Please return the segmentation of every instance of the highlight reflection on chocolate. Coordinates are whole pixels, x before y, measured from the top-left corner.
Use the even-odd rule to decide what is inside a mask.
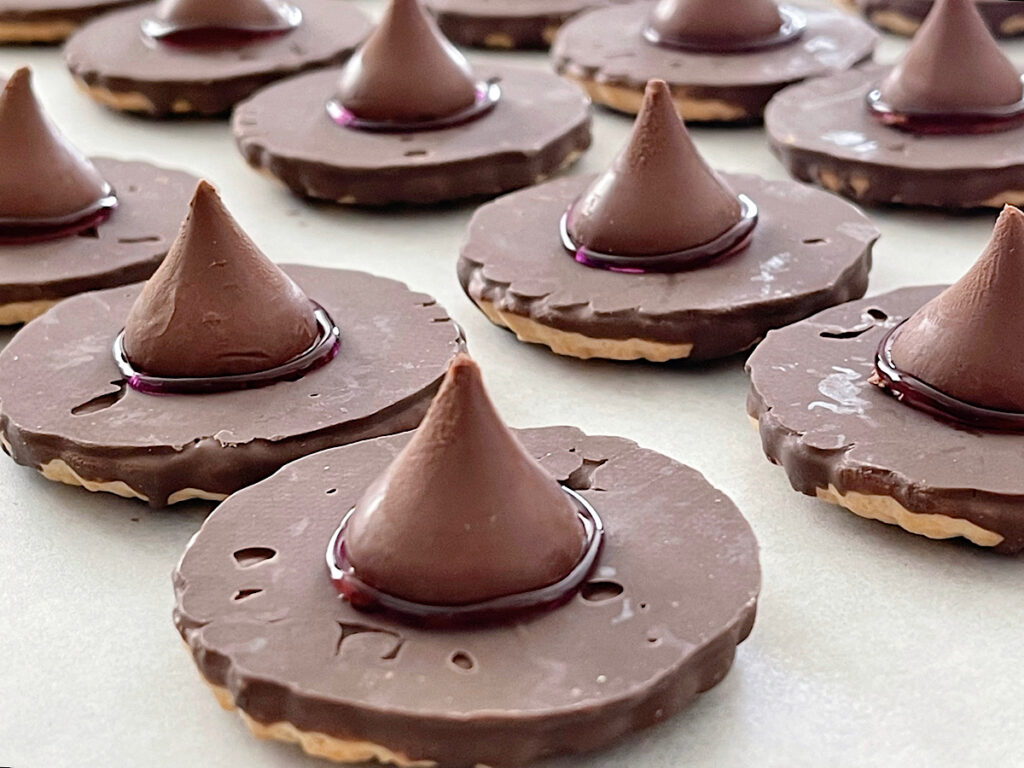
[[[287,33],[303,22],[300,8],[281,0],[185,0],[162,0],[154,17],[144,19],[141,24],[142,33],[151,39],[172,45],[206,47],[248,43],[263,37],[272,37]]]
[[[650,43],[683,51],[716,54],[742,53],[762,50],[794,43],[803,36],[807,26],[806,16],[797,8],[777,5],[773,0],[662,0],[652,11],[649,22],[643,29],[643,36]]]

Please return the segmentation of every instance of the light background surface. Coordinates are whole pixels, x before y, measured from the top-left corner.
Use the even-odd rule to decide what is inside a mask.
[[[107,113],[75,90],[55,49],[0,48],[0,72],[30,63],[43,101],[70,138],[89,153],[155,160],[202,174],[216,183],[239,220],[273,259],[362,269],[401,279],[436,296],[464,328],[498,407],[513,426],[572,424],[594,434],[621,434],[696,467],[732,497],[750,520],[761,543],[764,586],[758,622],[726,680],[685,713],[604,753],[549,762],[549,768],[664,768],[683,766],[1021,766],[1024,725],[1024,595],[1021,558],[1003,558],[963,545],[930,542],[791,492],[783,472],[767,463],[745,414],[746,378],[739,358],[699,368],[573,361],[524,344],[488,323],[461,293],[453,268],[472,206],[398,213],[357,211],[308,206],[245,167],[223,122],[150,123]],[[0,461],[0,765],[18,768],[222,767],[272,768],[327,765],[288,745],[256,742],[233,715],[221,711],[200,679],[171,622],[171,570],[208,509],[200,504],[153,513],[140,504],[51,483],[3,457]],[[882,232],[869,292],[956,279],[982,249],[994,216],[885,211],[872,213]],[[786,174],[766,149],[761,129],[694,129],[698,145],[718,168],[781,178]],[[597,172],[611,159],[631,127],[628,118],[597,111],[594,147],[571,173]],[[880,48],[880,59],[892,61],[903,45],[891,37]],[[535,67],[548,66],[543,55],[505,55]],[[379,13],[379,0],[347,0]],[[1024,44],[1007,46],[1024,66]]]

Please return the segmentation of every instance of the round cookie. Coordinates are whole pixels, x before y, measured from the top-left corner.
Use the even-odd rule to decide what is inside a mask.
[[[788,44],[757,50],[728,54],[686,51],[647,42],[643,33],[655,3],[643,2],[610,7],[582,14],[563,25],[552,47],[552,57],[556,71],[581,85],[595,102],[630,115],[638,111],[647,81],[657,77],[669,82],[679,114],[689,122],[760,122],[766,104],[774,94],[786,86],[813,77],[847,69],[871,57],[878,35],[864,23],[836,12],[807,8],[798,10],[806,15],[807,27],[801,38]]]
[[[154,17],[156,5],[149,4],[112,13],[84,26],[68,40],[64,50],[65,62],[78,85],[96,101],[113,109],[155,117],[178,115],[216,116],[226,114],[233,106],[267,84],[307,70],[344,62],[369,32],[372,24],[353,4],[331,0],[299,0],[303,20],[296,28],[279,36],[256,38],[240,45],[192,47],[154,41],[142,33],[139,25]]]
[[[933,0],[839,0],[840,4],[860,12],[876,26],[889,32],[905,36],[913,36],[933,6]],[[1024,34],[1024,9],[1019,5],[1018,0],[975,0],[979,10],[994,35],[1001,37],[1013,37]]]
[[[600,513],[607,531],[599,565],[581,591],[561,607],[504,624],[448,630],[413,625],[382,614],[359,611],[338,597],[324,564],[325,550],[343,515],[408,442],[409,435],[381,438],[327,451],[290,464],[270,478],[227,499],[205,522],[175,571],[175,621],[203,676],[224,707],[237,710],[256,736],[300,743],[308,753],[343,762],[375,760],[403,765],[519,767],[551,754],[599,749],[628,732],[666,719],[725,677],[737,646],[751,631],[760,581],[755,538],[735,506],[694,470],[621,438],[587,436],[572,427],[518,431],[522,444],[556,480],[579,493]],[[292,509],[301,510],[301,532],[295,526]]]
[[[459,45],[507,50],[512,49],[547,49],[561,25],[574,15],[589,9],[603,6],[617,0],[425,0],[424,4],[433,14],[441,30],[449,40]]]
[[[758,423],[763,447],[768,459],[784,468],[795,490],[844,507],[860,516],[900,526],[914,533],[937,539],[963,537],[976,544],[1010,555],[1024,550],[1024,485],[1021,459],[1024,436],[957,428],[906,405],[869,382],[879,341],[893,328],[941,292],[943,286],[906,288],[826,310],[811,318],[768,334],[746,364],[751,380],[747,411]]]
[[[3,0],[0,4],[0,44],[7,43],[21,44],[30,43],[61,43],[80,25],[98,15],[137,3],[141,0]]]

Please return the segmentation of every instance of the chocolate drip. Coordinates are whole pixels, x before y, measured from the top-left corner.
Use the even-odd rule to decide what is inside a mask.
[[[651,11],[643,36],[650,42],[668,47],[711,53],[730,53],[756,50],[792,42],[801,35],[806,26],[806,19],[799,11],[786,7],[781,8],[772,0],[660,0]]]
[[[135,370],[156,377],[192,378],[252,374],[282,366],[311,349],[322,334],[315,315],[315,306],[297,286],[263,254],[235,222],[210,184],[200,181],[180,232],[161,266],[146,285],[129,314],[123,336],[124,356]]]

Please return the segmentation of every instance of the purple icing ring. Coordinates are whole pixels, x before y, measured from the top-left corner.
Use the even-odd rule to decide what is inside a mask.
[[[529,611],[550,610],[567,602],[587,578],[595,565],[603,543],[604,525],[596,510],[579,494],[563,485],[563,490],[577,507],[577,513],[586,534],[586,548],[580,560],[564,578],[553,584],[532,590],[465,605],[442,605],[418,603],[390,595],[367,584],[359,578],[346,556],[344,532],[355,508],[349,510],[329,542],[326,553],[326,561],[331,580],[340,593],[356,608],[362,610],[383,610],[400,618],[421,624],[438,625],[467,624],[501,620],[513,615]]]
[[[923,134],[979,134],[1006,131],[1024,124],[1024,98],[1013,104],[983,110],[971,109],[941,113],[905,111],[897,111],[883,99],[880,89],[875,87],[866,96],[866,105],[872,116],[883,125],[907,132]]]
[[[122,376],[131,388],[145,394],[184,394],[209,393],[260,387],[287,380],[294,380],[313,369],[328,363],[336,356],[340,348],[340,331],[323,307],[317,304],[313,313],[319,328],[318,338],[308,349],[284,364],[262,371],[252,373],[202,377],[168,377],[154,376],[135,370],[125,353],[123,344],[124,334],[123,329],[115,338],[112,349],[115,362]]]
[[[39,242],[71,236],[100,225],[109,218],[119,203],[110,185],[106,185],[103,197],[88,207],[67,216],[55,218],[38,218],[32,219],[0,218],[0,244],[21,244]]]
[[[689,270],[737,253],[748,244],[758,220],[758,208],[752,199],[742,193],[736,196],[741,205],[741,219],[728,230],[709,242],[691,248],[669,253],[649,255],[621,255],[601,253],[576,244],[568,231],[568,222],[574,206],[569,207],[560,220],[560,236],[564,247],[578,263],[590,267],[625,273],[672,272]]]
[[[918,378],[899,370],[892,359],[892,347],[895,334],[904,324],[905,320],[885,334],[878,348],[875,361],[875,375],[871,380],[873,384],[892,393],[901,402],[945,421],[952,421],[964,427],[986,430],[1024,432],[1024,414],[988,408],[970,403],[946,394]]]
[[[717,54],[748,53],[786,45],[796,41],[804,34],[807,26],[806,15],[797,9],[789,6],[779,6],[781,21],[780,26],[775,34],[761,39],[738,41],[722,41],[714,43],[705,40],[701,41],[683,38],[676,38],[663,35],[649,24],[645,26],[642,33],[645,40],[652,44],[685,52]]]
[[[303,17],[301,9],[282,0],[277,3],[278,17],[277,23],[265,25],[212,27],[184,25],[158,19],[148,18],[142,21],[140,26],[143,36],[150,40],[182,46],[228,44],[232,42],[247,43],[261,38],[278,36],[291,31],[302,23]]]
[[[481,117],[493,110],[501,98],[501,88],[496,80],[479,82],[476,86],[476,96],[474,104],[454,114],[431,120],[411,122],[400,122],[365,120],[358,117],[346,108],[336,99],[332,99],[326,103],[326,110],[331,119],[340,126],[363,131],[386,133],[402,133],[433,130],[453,127],[465,124]]]

